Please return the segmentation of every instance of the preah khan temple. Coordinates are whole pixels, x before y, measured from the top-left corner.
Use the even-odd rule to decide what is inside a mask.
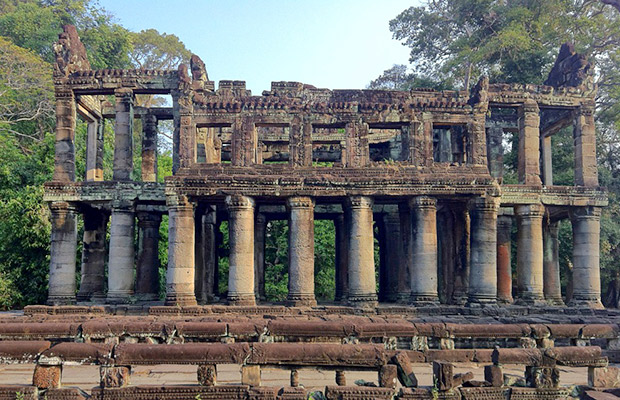
[[[65,25],[54,48],[55,152],[53,179],[44,186],[52,223],[48,303],[0,315],[0,365],[31,364],[29,385],[0,385],[0,399],[185,399],[362,400],[366,399],[473,400],[540,400],[573,399],[612,400],[620,396],[620,310],[604,307],[601,298],[600,248],[601,210],[609,204],[606,188],[599,187],[594,116],[597,92],[593,64],[569,43],[559,45],[557,58],[543,85],[492,83],[484,76],[466,90],[331,90],[297,82],[277,81],[259,95],[252,95],[244,81],[210,81],[205,63],[197,56],[173,70],[129,69],[92,69],[75,26]],[[284,302],[272,302],[266,294],[268,225],[274,221],[287,221],[288,292]],[[315,222],[319,220],[329,220],[335,231],[335,300],[325,301],[315,291]],[[554,185],[552,136],[572,129],[574,185]],[[191,369],[192,382],[145,384],[140,371],[164,365],[175,371]],[[572,225],[572,253],[570,277],[560,270],[558,225],[565,219]],[[158,177],[159,132],[172,126],[172,176]],[[165,298],[160,295],[160,228],[164,217],[168,222]],[[89,391],[64,383],[79,369],[96,371]],[[508,141],[513,141],[516,175],[509,178],[504,167]],[[104,180],[104,146],[113,146],[113,177]],[[139,96],[167,96],[170,105],[149,106]],[[77,148],[85,151],[85,176],[76,174]],[[76,143],[76,125],[87,124],[86,143]],[[106,143],[105,127],[113,127],[113,143]],[[329,384],[312,383],[318,373]],[[227,258],[228,270],[220,268],[220,259]]]

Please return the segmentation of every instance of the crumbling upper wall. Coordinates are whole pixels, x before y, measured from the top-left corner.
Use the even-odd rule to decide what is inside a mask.
[[[54,68],[54,76],[68,76],[77,71],[91,70],[85,47],[79,37],[75,26],[71,25],[63,25],[63,31],[59,36],[58,42],[54,44],[53,49],[55,53],[56,62]]]
[[[576,53],[573,44],[567,42],[562,45],[555,63],[544,84],[555,87],[570,86],[575,87],[579,87],[587,89],[594,89],[593,72],[593,67],[592,63],[588,61],[585,55]]]

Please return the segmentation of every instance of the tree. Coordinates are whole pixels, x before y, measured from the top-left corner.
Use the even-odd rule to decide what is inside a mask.
[[[147,29],[138,33],[132,32],[129,37],[133,48],[129,55],[132,63],[136,68],[157,69],[176,69],[180,63],[188,63],[192,54],[185,46],[176,35],[171,34],[161,33],[154,29]]]
[[[394,90],[408,90],[418,88],[429,88],[439,90],[448,89],[451,85],[445,82],[440,82],[427,77],[420,77],[414,73],[408,70],[407,65],[398,65],[394,64],[392,68],[385,70],[383,74],[368,84],[368,89]]]

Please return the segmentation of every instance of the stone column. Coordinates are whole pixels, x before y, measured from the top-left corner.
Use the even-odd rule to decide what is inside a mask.
[[[573,294],[570,303],[571,306],[580,306],[598,309],[603,308],[601,303],[600,260],[600,224],[601,208],[597,207],[581,207],[572,209],[570,213],[573,233]]]
[[[289,263],[289,275],[287,304],[294,306],[316,306],[314,290],[314,202],[312,198],[308,197],[292,197],[287,199],[287,207],[289,211],[289,249],[288,253]]]
[[[135,290],[136,296],[139,300],[148,301],[159,300],[159,254],[158,250],[160,237],[159,232],[162,217],[159,213],[147,212],[137,212],[138,220],[139,241],[138,248],[138,255],[136,271],[136,281]]]
[[[584,104],[575,112],[574,123],[574,130],[573,134],[575,146],[575,185],[582,186],[594,187],[598,186],[598,174],[596,158],[596,142],[594,112],[594,104]]]
[[[557,222],[546,224],[543,231],[543,290],[546,301],[552,305],[565,305],[562,299],[560,277],[559,254],[559,246],[558,235],[559,227]]]
[[[101,127],[97,120],[88,121],[87,127],[86,150],[86,174],[85,181],[103,181],[103,170],[98,164],[100,156],[99,153],[101,149],[99,144]]]
[[[348,199],[347,212],[350,213],[350,223],[348,247],[349,251],[348,256],[349,303],[355,306],[366,307],[375,307],[377,302],[375,271],[374,254],[373,215],[372,209],[373,201],[370,197],[355,196]]]
[[[142,160],[141,173],[143,182],[157,182],[157,131],[158,125],[157,116],[150,114],[146,114],[142,119],[143,134],[142,141]]]
[[[507,304],[512,303],[512,278],[511,255],[511,239],[512,217],[508,215],[502,215],[498,217],[497,224],[497,297],[499,302]]]
[[[400,228],[402,243],[402,259],[400,264],[397,300],[398,303],[406,304],[410,301],[411,295],[411,271],[413,267],[413,260],[410,258],[412,241],[411,211],[408,203],[399,203],[400,224],[401,224]]]
[[[387,287],[386,294],[386,300],[392,302],[398,301],[403,294],[408,294],[408,288],[407,273],[406,269],[407,265],[404,254],[400,215],[398,211],[384,214],[385,244],[386,280]]]
[[[124,303],[129,301],[129,297],[133,295],[134,283],[134,264],[135,252],[134,247],[135,233],[134,208],[132,203],[121,201],[117,201],[113,206],[111,215],[110,232],[110,250],[108,270],[108,284],[107,303]]]
[[[75,153],[74,144],[76,116],[76,110],[75,97],[71,89],[62,89],[57,87],[55,92],[56,104],[56,126],[55,149],[55,156],[53,181],[75,181]]]
[[[255,293],[257,296],[257,300],[263,301],[266,299],[265,292],[265,239],[267,224],[267,220],[264,214],[259,213],[256,215],[255,226],[255,281]]]
[[[436,219],[436,199],[424,196],[417,196],[409,200],[409,205],[411,209],[412,225],[411,254],[409,257],[413,260],[411,275],[411,302],[415,305],[421,305],[434,304],[438,302],[437,281],[438,265]]]
[[[226,203],[229,213],[229,241],[230,245],[229,266],[228,303],[232,305],[255,305],[254,280],[254,215],[255,203],[252,198],[244,196],[235,195],[226,197]]]
[[[75,302],[76,290],[76,284],[75,280],[76,268],[77,235],[76,224],[76,211],[73,205],[65,202],[55,202],[50,204],[51,218],[52,227],[51,232],[50,265],[49,290],[47,304],[54,305],[71,304]]]
[[[517,288],[518,302],[526,304],[541,304],[544,298],[543,289],[543,252],[542,221],[545,209],[543,205],[539,204],[533,204],[529,205],[521,205],[515,206],[515,212],[517,219],[518,228],[517,245]]]
[[[103,302],[105,298],[104,288],[105,278],[105,262],[106,250],[105,246],[108,218],[102,211],[96,210],[91,210],[83,214],[84,226],[80,289],[77,295],[78,301],[88,301]]]
[[[499,198],[487,197],[489,198],[477,198],[472,201],[471,228],[471,237],[469,295],[468,298],[470,304],[484,304],[495,303],[497,299],[497,214],[499,206]]]
[[[169,207],[169,235],[168,267],[166,277],[166,305],[197,305],[194,286],[195,276],[195,236],[194,205],[181,195],[177,197],[168,199]]]
[[[348,239],[347,232],[348,232],[345,215],[349,213],[339,215],[334,221],[335,231],[335,253],[336,258],[335,263],[336,275],[335,279],[336,283],[335,294],[335,301],[347,302],[348,298]]]
[[[519,183],[530,185],[541,185],[539,159],[540,161],[540,133],[539,129],[540,121],[539,108],[536,101],[531,99],[525,101],[518,111],[519,137],[518,162],[518,171]]]
[[[540,141],[541,150],[542,170],[542,181],[545,186],[553,186],[553,176],[552,159],[551,136],[541,136]]]
[[[214,289],[216,285],[217,254],[216,247],[217,224],[216,211],[215,206],[207,206],[205,211],[200,215],[196,215],[198,231],[196,237],[196,243],[197,247],[196,251],[195,288],[198,302],[202,304],[212,302],[215,298]]]
[[[133,103],[134,99],[132,89],[115,89],[116,106],[115,104],[115,143],[114,152],[113,175],[113,180],[131,180],[131,174],[133,170]]]

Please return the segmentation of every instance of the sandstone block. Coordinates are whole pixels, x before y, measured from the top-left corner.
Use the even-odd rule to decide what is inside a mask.
[[[129,385],[130,371],[130,366],[117,366],[113,367],[103,366],[100,369],[100,384],[101,388],[120,388],[125,387]]]
[[[398,352],[393,358],[392,356],[391,362],[397,366],[397,375],[399,380],[404,387],[417,387],[418,383],[417,377],[414,372],[407,353],[403,352]]]
[[[484,367],[484,375],[485,381],[489,382],[493,387],[499,387],[503,386],[504,381],[503,380],[503,372],[501,367],[496,365],[490,365]]]
[[[60,365],[49,366],[43,365],[36,365],[33,376],[33,385],[40,389],[49,389],[60,388],[61,384],[62,366]]]
[[[472,381],[474,377],[473,372],[465,372],[467,373],[462,373],[454,375],[453,379],[453,383],[454,387],[462,385],[465,383]]]
[[[241,381],[243,385],[256,386],[260,386],[261,378],[261,371],[259,365],[243,365],[241,368],[242,377]]]
[[[452,389],[454,386],[454,365],[446,363],[433,362],[433,380],[436,384],[439,391],[446,391]]]
[[[616,367],[609,366],[607,367],[588,367],[588,385],[594,387],[616,388],[620,388],[620,368]]]
[[[198,381],[201,386],[215,386],[217,382],[217,372],[216,365],[212,364],[206,365],[199,365],[197,371],[197,375]]]
[[[554,367],[535,367],[527,366],[525,372],[526,382],[529,387],[538,388],[557,388],[559,385],[560,373],[558,368]]]
[[[379,373],[379,386],[382,387],[392,388],[396,388],[398,376],[398,368],[396,365],[392,365],[388,364],[381,367]]]

